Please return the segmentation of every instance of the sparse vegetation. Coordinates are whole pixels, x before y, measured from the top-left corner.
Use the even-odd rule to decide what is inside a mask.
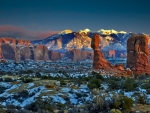
[[[134,107],[140,104],[144,106],[150,103],[149,99],[150,89],[149,91],[150,83],[150,77],[147,75],[135,75],[134,78],[121,76],[117,77],[115,76],[106,76],[102,73],[96,72],[94,71],[90,72],[75,71],[77,72],[67,71],[62,69],[58,69],[55,71],[51,71],[46,70],[42,71],[40,69],[36,70],[27,69],[25,70],[19,71],[15,73],[10,73],[10,71],[4,73],[0,78],[1,83],[0,88],[0,95],[4,94],[9,96],[0,96],[0,103],[6,104],[6,106],[2,106],[2,108],[0,108],[1,112],[9,112],[34,113],[32,112],[39,113],[47,113],[56,111],[63,112],[66,110],[71,113],[78,112],[84,113],[88,112],[99,113],[126,113],[130,112],[133,104],[134,104]],[[23,111],[22,106],[18,106],[21,104],[29,98],[33,98],[33,101],[29,103],[25,106]],[[12,100],[19,103],[19,105],[13,105],[13,103],[11,107]],[[14,64],[17,65],[27,65],[25,64]],[[58,67],[60,65],[54,64]]]
[[[22,77],[20,80],[24,83],[34,82],[32,81],[34,80],[30,77]]]

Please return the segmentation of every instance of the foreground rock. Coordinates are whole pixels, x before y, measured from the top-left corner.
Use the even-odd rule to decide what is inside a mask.
[[[136,74],[143,74],[147,73],[150,74],[149,63],[149,59],[148,54],[149,56],[148,43],[148,36],[144,34],[140,35],[135,34],[133,35],[128,39],[127,44],[127,68],[129,68]]]

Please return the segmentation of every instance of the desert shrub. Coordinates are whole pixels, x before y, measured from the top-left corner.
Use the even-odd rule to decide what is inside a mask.
[[[3,80],[6,82],[13,82],[14,80],[12,78],[8,77]]]
[[[148,83],[144,83],[141,85],[143,89],[149,89],[150,88],[150,84]]]
[[[43,112],[45,111],[52,112],[54,108],[53,107],[51,103],[50,104],[51,100],[47,99],[43,100],[39,98],[36,100],[36,101],[26,106],[25,107],[26,110],[30,110],[34,112],[44,113]]]
[[[99,88],[101,85],[102,81],[99,79],[93,78],[90,82],[89,80],[88,87],[88,88],[92,89],[95,88]]]
[[[60,80],[60,86],[62,86],[66,85],[66,82],[64,80]]]
[[[2,102],[6,101],[7,98],[5,97],[0,97],[0,102]]]
[[[143,80],[144,79],[148,79],[149,77],[149,75],[147,74],[143,75],[139,75],[138,78],[138,79]]]
[[[4,72],[2,71],[0,71],[0,75],[4,75]]]
[[[91,76],[92,74],[95,78],[99,79],[104,80],[104,77],[98,73],[93,71],[92,70]]]
[[[150,89],[148,89],[146,90],[147,94],[150,94]]]
[[[33,70],[27,70],[27,72],[28,74],[33,73]]]
[[[140,75],[139,74],[135,74],[134,77],[136,80]]]
[[[41,77],[41,73],[39,72],[37,72],[35,73],[36,77],[40,77],[39,78]]]
[[[65,104],[59,103],[57,105],[57,109],[61,110],[65,108],[67,106]]]
[[[82,94],[77,92],[76,93],[77,98],[81,98],[82,96]]]
[[[3,87],[5,86],[0,86],[0,94],[1,94],[8,88]]]
[[[118,81],[110,80],[109,79],[108,84],[109,88],[112,89],[119,89],[120,87],[119,82]]]
[[[104,102],[105,102],[104,98],[100,96],[96,96],[93,100],[93,109],[95,109],[95,111],[103,111],[104,109]]]
[[[20,80],[24,83],[34,82],[33,81],[33,79],[28,77],[22,77]]]
[[[10,75],[14,74],[12,72],[7,72],[6,74]]]
[[[126,112],[130,111],[130,110],[133,105],[133,100],[130,98],[129,98],[126,96],[119,95],[117,98],[116,97],[113,103],[113,108],[117,109],[121,109],[122,111],[126,111]]]
[[[97,95],[99,94],[99,89],[95,88],[92,90],[92,94]]]
[[[26,90],[22,90],[24,91],[18,92],[18,95],[13,97],[16,98],[17,98],[19,102],[25,101],[23,100],[25,99],[29,96],[29,92]]]
[[[147,99],[146,95],[142,94],[144,95],[138,95],[137,99],[137,103],[140,104],[146,104]]]
[[[110,113],[123,113],[118,109],[112,109],[111,108]]]
[[[41,79],[49,79],[49,76],[48,76],[44,75],[46,76],[41,76]]]
[[[2,76],[1,78],[0,76],[0,82],[4,81],[3,80]]]
[[[48,84],[44,86],[47,88],[55,88],[55,87],[54,83],[53,85],[51,85]]]
[[[0,113],[7,113],[7,111],[5,109],[1,108],[0,109]]]
[[[128,93],[128,91],[132,91],[136,89],[138,85],[134,80],[135,79],[129,78],[128,78],[124,81],[123,86],[123,90],[124,88],[126,92],[127,91]]]
[[[6,109],[7,113],[15,113],[16,111],[16,106],[14,105],[6,105],[6,107],[7,111]]]
[[[89,76],[87,77],[85,77],[85,81],[89,81],[94,77]]]
[[[116,81],[121,81],[122,79],[122,78],[114,76],[111,76],[109,79]]]

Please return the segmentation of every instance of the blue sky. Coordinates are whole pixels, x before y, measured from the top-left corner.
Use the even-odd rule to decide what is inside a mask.
[[[27,31],[37,32],[38,31],[45,33],[52,31],[61,31],[65,29],[70,29],[74,31],[79,31],[77,30],[88,28],[92,31],[96,31],[102,28],[105,29],[114,29],[119,31],[122,30],[129,32],[142,32],[150,34],[150,0],[95,0],[0,0],[0,30],[4,31],[3,26],[7,26],[16,28],[21,27]],[[0,35],[1,37],[1,33],[0,31]]]

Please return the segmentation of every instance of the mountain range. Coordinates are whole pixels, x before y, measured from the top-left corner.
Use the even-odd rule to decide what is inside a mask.
[[[105,58],[126,58],[126,46],[127,40],[130,36],[134,34],[135,33],[128,33],[124,31],[122,31],[118,32],[112,29],[113,30],[106,30],[102,29],[96,32],[93,32],[88,29],[82,30],[75,32],[71,30],[67,29],[57,34],[50,36],[45,39],[41,40],[27,41],[22,41],[22,39],[16,40],[12,38],[0,38],[0,58],[8,59],[14,59],[23,60],[27,59],[40,60],[50,60],[55,61],[63,59],[70,59],[74,61],[77,61],[89,59],[91,60],[93,57],[93,51],[91,47],[91,40],[95,33],[99,34],[101,40],[99,48],[102,52],[104,54]],[[8,54],[13,53],[13,55]],[[10,56],[13,56],[13,57],[10,58]],[[25,54],[28,53],[28,55]],[[19,58],[18,56],[19,53]]]

